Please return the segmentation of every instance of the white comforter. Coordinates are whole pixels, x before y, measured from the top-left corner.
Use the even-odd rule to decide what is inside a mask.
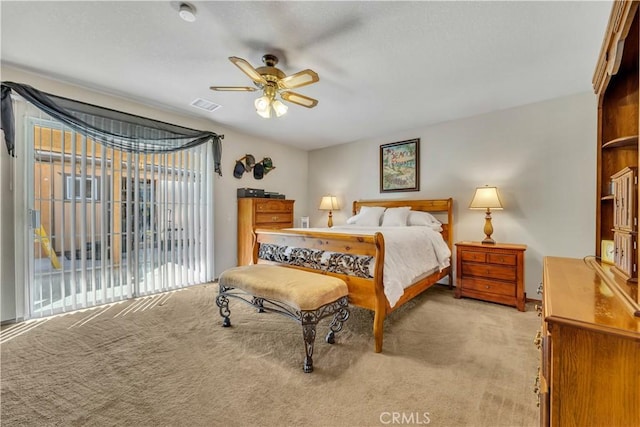
[[[319,231],[349,234],[368,234],[372,235],[376,232],[382,232],[385,242],[385,256],[383,280],[385,294],[392,308],[404,293],[404,289],[423,276],[436,270],[442,270],[450,265],[451,251],[440,233],[426,226],[391,227],[366,227],[345,225],[329,228],[320,228],[304,229],[308,231]]]

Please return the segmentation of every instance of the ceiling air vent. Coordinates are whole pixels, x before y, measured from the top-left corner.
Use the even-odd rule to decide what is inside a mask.
[[[215,103],[201,98],[196,98],[198,99],[193,100],[190,105],[194,107],[198,108],[211,112],[221,107],[221,105]]]

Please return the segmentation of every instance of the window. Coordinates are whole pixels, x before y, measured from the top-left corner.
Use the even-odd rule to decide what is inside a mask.
[[[65,177],[65,199],[69,200],[73,199],[78,200],[100,200],[99,191],[100,185],[98,177],[86,177],[84,181],[85,182],[84,189],[82,187],[82,177],[76,176],[74,181],[74,176],[66,174]]]

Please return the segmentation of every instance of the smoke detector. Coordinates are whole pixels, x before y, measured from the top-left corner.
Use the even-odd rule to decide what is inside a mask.
[[[179,16],[184,20],[188,22],[194,22],[196,18],[195,10],[194,7],[187,3],[181,3],[179,9]]]

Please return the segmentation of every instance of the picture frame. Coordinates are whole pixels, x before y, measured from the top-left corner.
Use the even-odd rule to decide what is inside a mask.
[[[380,145],[380,193],[391,192],[419,191],[420,177],[419,173],[420,171],[419,165],[420,157],[419,151],[420,139],[417,138],[408,140]]]

